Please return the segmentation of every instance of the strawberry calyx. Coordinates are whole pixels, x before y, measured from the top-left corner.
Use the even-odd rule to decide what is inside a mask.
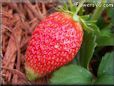
[[[79,22],[82,26],[82,27],[85,31],[90,32],[96,31],[96,30],[94,30],[91,26],[91,25],[95,25],[96,21],[94,20],[89,19],[92,17],[89,15],[82,15],[84,16],[80,15],[79,14],[80,10],[81,10],[84,8],[82,7],[86,0],[80,0],[78,7],[77,7],[73,4],[72,0],[68,0],[68,4],[66,3],[65,2],[63,6],[58,6],[56,10],[58,11],[67,13],[71,15],[74,21]],[[97,33],[99,33],[99,30],[98,31],[97,29]]]

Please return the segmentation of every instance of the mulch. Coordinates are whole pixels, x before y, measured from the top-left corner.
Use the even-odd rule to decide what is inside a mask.
[[[25,61],[25,55],[28,41],[30,40],[32,33],[37,25],[42,20],[53,11],[52,7],[53,8],[57,6],[57,2],[52,0],[51,1],[53,2],[36,2],[31,2],[28,0],[24,0],[27,2],[25,3],[17,2],[19,3],[11,2],[2,2],[2,6],[0,7],[1,11],[0,13],[0,17],[2,21],[1,26],[1,31],[2,39],[0,44],[2,45],[2,50],[0,50],[2,53],[2,60],[0,60],[1,63],[2,61],[2,65],[0,73],[0,78],[2,82],[2,84],[43,84],[47,84],[51,75],[48,75],[42,78],[35,81],[28,81],[26,77],[24,65]]]

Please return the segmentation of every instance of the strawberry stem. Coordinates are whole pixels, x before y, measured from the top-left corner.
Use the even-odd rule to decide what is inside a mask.
[[[99,18],[101,14],[104,9],[103,4],[106,3],[106,0],[101,0],[101,7],[97,6],[99,7],[95,7],[97,8],[95,9],[92,17],[91,16],[91,20],[98,20],[98,18]]]
[[[76,10],[75,15],[77,15],[77,13],[78,13],[80,9],[83,5],[85,1],[86,0],[81,0],[80,4],[79,5]]]

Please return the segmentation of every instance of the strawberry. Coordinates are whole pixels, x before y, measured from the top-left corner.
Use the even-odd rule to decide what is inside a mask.
[[[42,77],[52,72],[57,69],[73,60],[73,59],[79,50],[80,49],[83,37],[83,31],[81,26],[80,23],[77,22],[73,20],[73,19],[68,13],[60,12],[55,12],[50,15],[42,21],[40,23],[36,28],[32,34],[32,36],[29,42],[26,52],[26,73],[29,80],[34,80],[34,79]]]

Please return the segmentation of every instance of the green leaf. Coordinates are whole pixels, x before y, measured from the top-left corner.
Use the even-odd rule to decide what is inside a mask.
[[[63,5],[63,8],[64,10],[68,10],[68,6],[65,2]]]
[[[106,29],[102,29],[100,35],[100,36],[104,36],[109,37],[111,36],[111,29],[109,28],[104,28]]]
[[[114,52],[110,52],[112,53],[106,53],[105,56],[102,57],[102,60],[99,66],[98,71],[98,76],[107,75],[113,75],[114,77],[114,66],[113,68],[114,60]]]
[[[89,32],[92,32],[94,30],[86,24],[88,23],[86,22],[85,21],[83,18],[79,17],[81,25],[82,25],[83,29]]]
[[[113,25],[111,22],[110,24],[109,24],[103,28],[102,27],[100,36],[109,36],[107,37],[111,36],[112,32],[111,34],[111,29]]]
[[[114,46],[114,33],[111,33],[112,23],[109,24],[109,25],[102,29],[101,30],[99,35],[97,35],[97,40],[96,38],[97,46]]]
[[[96,46],[96,42],[94,41],[96,41],[96,37],[93,33],[89,33],[85,32],[84,34],[84,38],[80,51],[80,56],[79,60],[80,58],[80,63],[83,67],[88,68],[89,63],[92,57]]]
[[[114,35],[108,37],[106,36],[101,36],[97,37],[96,43],[97,41],[97,46],[114,46]]]
[[[97,84],[101,85],[99,84],[112,85],[113,84],[114,86],[114,76],[108,75],[104,75],[100,77],[95,81],[95,84],[99,85]]]
[[[93,32],[97,35],[100,34],[100,30],[98,26],[95,24],[97,22],[93,20],[90,20],[90,16],[88,15],[83,15],[85,16],[80,16],[79,18],[82,25],[84,29],[88,31],[89,32]]]
[[[69,85],[74,84],[90,84],[92,80],[92,76],[90,72],[87,70],[83,68],[82,67],[75,64],[71,64],[67,65],[63,67],[62,67],[58,70],[54,72],[52,78],[50,80],[51,84],[71,84]]]
[[[90,19],[90,15],[82,15],[84,16],[79,16],[86,21],[88,21]]]
[[[87,25],[92,28],[93,32],[97,35],[101,34],[100,33],[100,30],[98,26],[92,22],[93,23],[89,22],[88,21]]]

